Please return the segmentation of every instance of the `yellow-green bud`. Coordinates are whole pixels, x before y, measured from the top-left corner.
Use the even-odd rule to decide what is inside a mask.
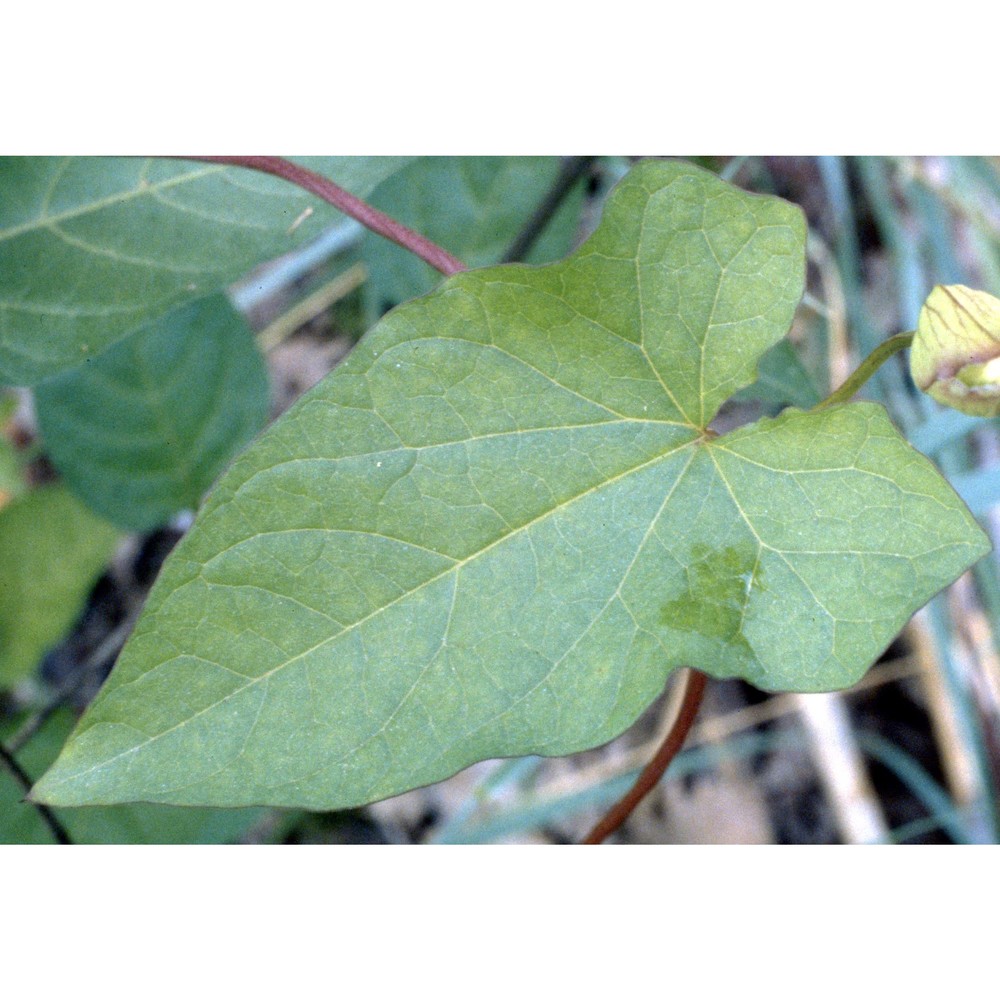
[[[1000,300],[990,294],[960,285],[938,286],[934,288],[922,307],[910,355],[911,374],[916,385],[943,404],[974,416],[989,417],[1000,415]]]

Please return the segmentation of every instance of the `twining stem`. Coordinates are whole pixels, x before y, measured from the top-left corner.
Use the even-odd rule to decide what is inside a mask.
[[[555,181],[524,226],[512,242],[501,260],[505,263],[522,261],[543,231],[568,193],[596,160],[597,156],[577,156],[565,160]]]
[[[706,684],[706,675],[690,669],[678,716],[656,754],[643,770],[633,786],[608,812],[581,843],[587,845],[598,845],[621,827],[644,797],[654,788],[682,746],[689,732],[700,706]]]
[[[48,827],[56,841],[61,844],[72,844],[73,842],[68,833],[49,807],[41,803],[32,802],[32,804]],[[32,787],[32,782],[30,778],[7,747],[0,743],[0,760],[7,768],[18,783],[26,795]]]
[[[896,335],[883,342],[868,356],[840,387],[811,409],[810,413],[823,409],[832,405],[850,400],[887,360],[895,354],[909,347],[913,341],[914,333],[910,332]]]
[[[184,156],[178,158],[243,167],[282,178],[325,200],[372,231],[392,241],[415,254],[446,276],[468,269],[466,265],[441,247],[355,196],[323,176],[281,157],[263,156]]]

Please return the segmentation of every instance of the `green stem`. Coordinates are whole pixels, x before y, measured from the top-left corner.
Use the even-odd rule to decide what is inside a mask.
[[[910,346],[914,336],[913,331],[896,335],[883,342],[869,355],[838,389],[831,393],[828,397],[812,408],[811,413],[839,403],[849,401],[889,358]]]

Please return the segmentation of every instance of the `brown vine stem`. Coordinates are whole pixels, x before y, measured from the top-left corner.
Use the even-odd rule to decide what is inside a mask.
[[[688,674],[683,698],[677,718],[654,757],[646,766],[629,792],[616,803],[581,843],[585,845],[600,844],[623,825],[642,799],[654,788],[684,743],[700,707],[706,683],[706,675],[692,669]]]
[[[466,265],[441,247],[355,196],[323,176],[282,157],[264,156],[184,156],[176,158],[241,167],[276,176],[296,185],[326,201],[367,228],[415,254],[446,276],[467,270]]]
[[[61,844],[72,844],[73,842],[68,833],[49,807],[36,801],[31,803],[48,827],[56,841]],[[0,760],[7,768],[18,783],[26,795],[32,787],[32,782],[30,778],[7,747],[0,743]]]

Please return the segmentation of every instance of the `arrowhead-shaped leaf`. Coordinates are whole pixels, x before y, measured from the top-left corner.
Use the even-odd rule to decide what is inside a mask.
[[[123,527],[141,532],[162,524],[181,509],[194,508],[236,451],[261,429],[267,417],[269,390],[266,366],[246,323],[221,293],[180,307],[123,339],[89,362],[45,380],[35,390],[37,415],[48,455],[75,493],[100,515]]]
[[[624,730],[659,692],[672,668],[689,664],[717,676],[741,675],[767,690],[841,688],[860,677],[914,610],[988,549],[984,536],[943,478],[897,434],[880,407],[860,404],[785,414],[717,439],[707,426],[728,396],[754,381],[758,359],[788,330],[803,284],[805,230],[800,212],[780,200],[746,194],[687,164],[647,163],[634,170],[614,192],[595,235],[567,261],[535,269],[517,266],[465,273],[387,316],[338,370],[299,402],[233,465],[164,569],[115,672],[35,795],[56,805],[146,799],[189,804],[282,804],[341,809],[440,779],[473,761],[501,755],[563,754],[600,744]]]
[[[96,355],[124,335],[179,304],[216,292],[262,261],[280,255],[313,238],[341,214],[285,181],[232,167],[169,160],[6,157],[0,165],[0,382],[29,385]],[[304,161],[362,197],[409,159],[341,157]]]

